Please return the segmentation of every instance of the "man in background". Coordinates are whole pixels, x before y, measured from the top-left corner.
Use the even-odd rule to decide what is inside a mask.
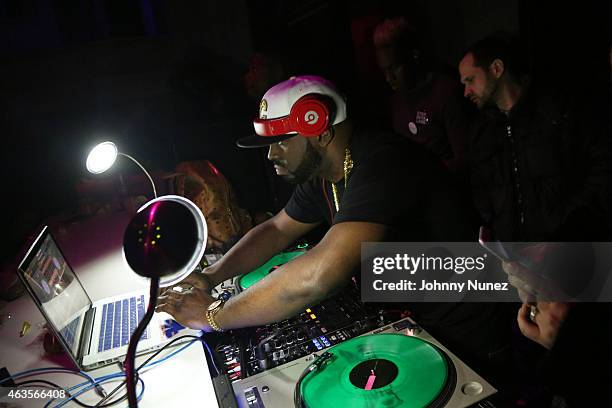
[[[378,65],[383,72],[386,81],[393,91],[390,104],[392,126],[395,131],[424,146],[432,152],[454,172],[460,173],[464,169],[465,159],[465,148],[469,123],[468,111],[461,96],[460,84],[455,78],[435,64],[423,49],[417,33],[402,17],[386,20],[377,26],[374,33],[374,40]]]

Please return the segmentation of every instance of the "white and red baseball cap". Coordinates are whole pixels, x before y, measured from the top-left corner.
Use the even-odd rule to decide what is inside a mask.
[[[331,82],[321,77],[309,75],[293,77],[270,88],[264,95],[260,104],[259,116],[253,122],[256,134],[237,140],[237,146],[245,148],[253,148],[266,146],[289,138],[299,134],[305,137],[318,136],[330,126],[343,122],[347,117],[345,99]]]

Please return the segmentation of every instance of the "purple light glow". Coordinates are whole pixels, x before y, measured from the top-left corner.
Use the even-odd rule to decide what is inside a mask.
[[[153,249],[154,245],[154,240],[150,237],[154,236],[155,232],[154,227],[153,229],[154,224],[155,216],[157,209],[161,202],[157,202],[152,204],[148,214],[147,231],[147,238],[144,245],[146,249],[146,253]],[[152,245],[151,246],[147,245],[148,241],[151,241]]]
[[[149,213],[148,228],[150,228],[155,217],[155,214],[157,210],[157,208],[160,204],[160,202],[155,202],[151,207],[151,209]]]

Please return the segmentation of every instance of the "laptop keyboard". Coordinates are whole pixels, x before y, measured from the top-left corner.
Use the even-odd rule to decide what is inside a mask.
[[[119,347],[128,345],[130,337],[145,314],[145,304],[144,295],[133,297],[102,305],[102,321],[99,335],[98,352],[104,351]],[[147,328],[141,337],[141,340],[149,338],[149,329]]]

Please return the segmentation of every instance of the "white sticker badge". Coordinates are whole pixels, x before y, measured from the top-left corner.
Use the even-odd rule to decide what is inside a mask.
[[[417,127],[415,123],[413,122],[409,122],[408,127],[410,131],[413,135],[416,135],[417,133]]]

